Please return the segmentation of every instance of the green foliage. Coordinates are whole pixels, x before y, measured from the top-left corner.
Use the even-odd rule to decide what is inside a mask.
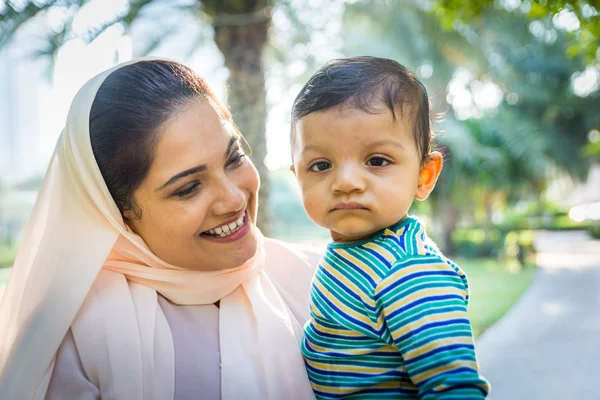
[[[501,9],[526,16],[531,21],[541,21],[549,25],[560,12],[570,12],[577,18],[578,28],[567,32],[569,42],[565,49],[565,53],[568,57],[583,56],[587,64],[595,62],[600,44],[600,2],[596,0],[579,0],[575,1],[561,0],[525,0],[517,3],[516,7],[511,6],[509,2],[477,0],[434,0],[431,12],[438,17],[443,26],[447,29],[452,29],[461,24],[482,24],[481,17],[492,9]]]
[[[600,157],[600,141],[596,141],[598,142],[589,143],[582,148],[582,154],[587,157],[593,158],[597,158]]]
[[[587,229],[591,232],[595,229],[593,224],[588,221],[582,222],[574,222],[566,215],[545,215],[541,216],[523,216],[517,221],[503,223],[487,229],[477,227],[457,229],[453,231],[452,238],[455,254],[464,257],[485,257],[513,259],[522,263],[535,252],[534,242],[534,230],[583,230]]]
[[[486,257],[516,261],[520,264],[523,264],[527,258],[535,252],[534,245],[534,234],[533,230],[524,229],[522,230],[508,230],[500,228],[487,229],[470,228],[468,229],[458,229],[453,232],[453,240],[457,255],[461,257],[473,258]]]
[[[501,231],[497,230],[493,230],[487,233],[482,229],[458,229],[453,232],[454,249],[457,255],[468,258],[488,257],[495,258],[499,258],[503,255],[504,245],[504,237]]]
[[[5,267],[12,266],[17,253],[18,247],[14,242],[5,240],[0,243],[0,267]]]
[[[600,221],[596,221],[589,225],[588,231],[591,236],[596,239],[600,239]]]

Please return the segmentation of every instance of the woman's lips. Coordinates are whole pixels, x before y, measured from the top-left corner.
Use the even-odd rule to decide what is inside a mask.
[[[251,227],[251,223],[247,212],[245,212],[243,218],[242,225],[237,227],[233,233],[227,232],[225,236],[213,234],[205,232],[200,235],[203,239],[218,243],[228,243],[236,241],[240,239],[246,235],[250,231]]]
[[[236,217],[224,223],[214,227],[202,233],[209,235],[222,236],[220,237],[227,236],[231,232],[232,232],[242,225],[246,212],[245,210]]]

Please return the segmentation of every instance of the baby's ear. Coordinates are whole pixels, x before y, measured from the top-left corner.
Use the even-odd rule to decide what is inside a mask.
[[[434,151],[428,155],[427,162],[421,169],[419,175],[419,181],[415,196],[416,199],[421,201],[426,199],[433,190],[443,167],[443,158],[441,152]]]
[[[295,176],[296,174],[296,173],[294,165],[292,165],[294,164],[290,165],[289,169]]]

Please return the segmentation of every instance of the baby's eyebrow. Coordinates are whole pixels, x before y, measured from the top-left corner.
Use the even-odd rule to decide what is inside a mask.
[[[398,147],[402,149],[404,149],[404,148],[403,144],[399,141],[391,139],[379,139],[381,140],[376,140],[367,144],[370,147],[374,147],[386,145],[390,145]]]
[[[326,151],[326,148],[322,147],[324,146],[312,145],[307,145],[302,147],[301,155],[309,151],[320,152]]]

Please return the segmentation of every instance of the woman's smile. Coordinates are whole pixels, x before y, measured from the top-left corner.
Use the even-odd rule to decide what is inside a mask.
[[[224,224],[204,232],[200,234],[200,237],[207,240],[219,243],[228,243],[236,241],[245,236],[250,231],[250,223],[245,209],[244,212],[238,217]]]

